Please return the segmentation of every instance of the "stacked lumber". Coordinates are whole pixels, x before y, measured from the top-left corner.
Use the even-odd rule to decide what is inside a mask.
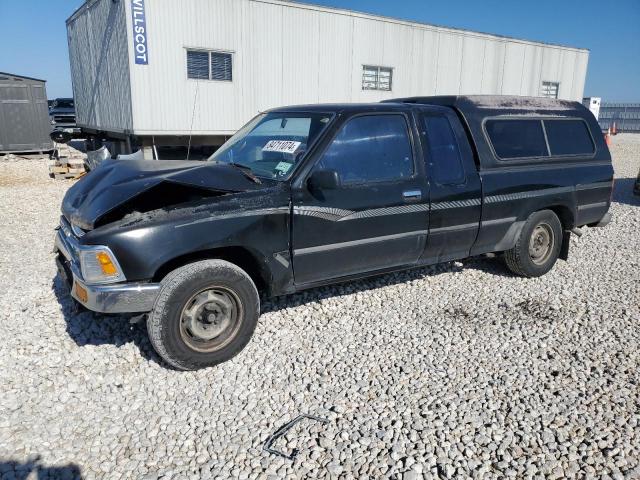
[[[68,145],[62,144],[56,144],[49,161],[49,177],[57,179],[78,179],[86,173],[85,160],[87,155]]]

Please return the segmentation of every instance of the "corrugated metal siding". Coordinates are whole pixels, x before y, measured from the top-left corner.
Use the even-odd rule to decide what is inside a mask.
[[[53,146],[49,136],[51,126],[49,120],[45,82],[17,76],[0,74],[0,152],[21,152],[50,150]]]
[[[587,51],[400,21],[273,0],[146,0],[149,53],[149,65],[135,65],[131,48],[129,54],[132,88],[134,129],[137,134],[230,134],[258,112],[276,106],[305,103],[377,101],[400,96],[444,94],[508,94],[540,96],[542,80],[560,83],[560,98],[581,100],[588,59]],[[186,48],[217,50],[233,53],[233,82],[189,80],[186,75]],[[362,65],[393,67],[393,88],[391,92],[362,90]],[[126,4],[127,35],[131,43],[130,0]]]
[[[69,50],[77,124],[84,127],[114,131],[131,130],[133,126],[131,111],[131,95],[129,77],[128,44],[126,29],[124,1],[114,2],[110,0],[89,0],[67,23]]]
[[[483,79],[482,75],[485,55],[486,41],[475,37],[463,37],[462,69],[460,79],[460,91],[471,92],[481,92]]]
[[[485,51],[482,74],[482,94],[492,94],[501,93],[502,89],[504,72],[506,46],[505,42],[489,40],[485,42]]]

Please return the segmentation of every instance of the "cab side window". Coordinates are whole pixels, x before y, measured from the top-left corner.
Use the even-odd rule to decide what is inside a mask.
[[[466,179],[458,144],[454,132],[448,119],[444,116],[425,116],[422,117],[428,145],[426,162],[428,171],[432,180],[441,185],[462,184]]]
[[[343,126],[316,166],[317,170],[334,170],[338,172],[343,185],[387,181],[412,177],[414,173],[414,166],[411,141],[409,136],[408,125],[404,116],[396,114],[359,116],[347,121]]]

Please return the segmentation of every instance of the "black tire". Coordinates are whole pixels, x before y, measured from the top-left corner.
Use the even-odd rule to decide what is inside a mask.
[[[184,266],[170,273],[161,283],[161,289],[154,306],[147,320],[148,335],[155,350],[169,365],[181,370],[196,370],[213,366],[233,358],[247,345],[257,324],[260,310],[260,302],[258,292],[254,283],[247,273],[235,265],[221,260],[206,260]],[[202,332],[206,332],[208,327],[217,328],[217,322],[210,323],[209,318],[220,314],[226,327],[219,336],[205,341],[193,332],[190,326],[194,325]],[[221,301],[222,305],[220,309],[205,300],[197,304],[199,297],[209,298],[208,294]],[[220,343],[217,347],[212,346],[216,341]],[[236,315],[231,315],[227,312],[235,311]],[[209,315],[210,307],[215,313]],[[205,320],[194,321],[194,317]],[[227,308],[230,304],[234,308]],[[201,314],[190,313],[196,311]]]
[[[523,227],[516,243],[513,248],[505,252],[504,258],[509,269],[514,273],[521,276],[530,278],[539,277],[549,272],[555,264],[559,256],[562,243],[562,225],[556,214],[548,209],[532,213]],[[551,243],[548,248],[544,248],[545,242],[539,243],[540,236],[544,237],[550,235]]]

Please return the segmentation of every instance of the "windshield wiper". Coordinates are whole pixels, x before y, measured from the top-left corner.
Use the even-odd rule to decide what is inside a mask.
[[[231,162],[227,164],[234,167],[237,169],[242,172],[245,176],[246,177],[252,181],[257,184],[262,184],[262,182],[258,177],[254,175],[251,168],[245,165],[232,162]]]

